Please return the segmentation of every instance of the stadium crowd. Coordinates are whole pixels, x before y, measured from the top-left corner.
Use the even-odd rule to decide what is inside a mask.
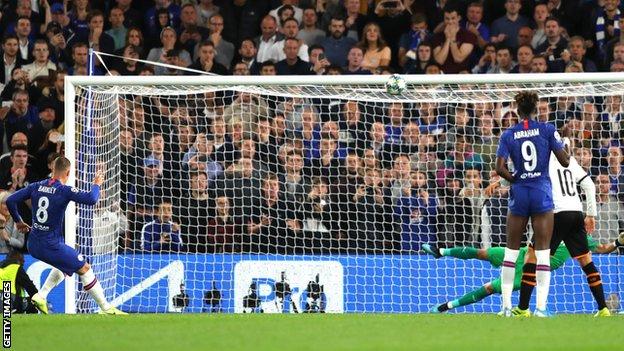
[[[319,253],[332,252],[417,252],[422,244],[495,246],[503,244],[508,189],[485,190],[497,178],[491,166],[501,131],[518,120],[513,105],[485,101],[471,104],[443,103],[384,103],[297,96],[290,98],[224,90],[180,97],[124,95],[120,97],[121,210],[102,207],[95,214],[96,227],[113,220],[120,233],[120,248],[127,251]],[[624,21],[619,0],[583,1],[485,0],[481,1],[303,0],[95,1],[4,1],[0,21],[2,38],[0,133],[0,189],[12,192],[49,175],[51,161],[64,152],[64,77],[88,74],[88,48],[115,56],[100,56],[92,75],[185,75],[382,74],[394,72],[412,74],[471,74],[624,71]],[[622,143],[624,126],[622,96],[544,98],[539,104],[539,119],[557,124],[573,140],[574,154],[596,183],[599,211],[596,238],[612,241],[624,227],[624,161]],[[24,238],[11,228],[5,207],[0,208],[0,227],[7,223],[0,245],[24,247]],[[32,215],[25,204],[19,211],[28,222]],[[169,66],[145,63],[143,59]]]

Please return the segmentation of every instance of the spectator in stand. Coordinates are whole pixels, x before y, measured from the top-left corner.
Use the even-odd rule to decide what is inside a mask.
[[[88,45],[83,42],[77,42],[73,44],[71,51],[72,51],[72,56],[73,66],[68,68],[67,74],[72,75],[88,75]],[[103,73],[98,67],[94,67],[93,74],[91,75],[103,75]]]
[[[547,19],[551,16],[549,8],[546,4],[537,4],[534,8],[534,12],[533,17],[535,25],[535,30],[531,42],[531,46],[535,49],[544,43],[547,39],[545,29],[545,24]]]
[[[379,25],[375,23],[371,22],[364,27],[361,40],[358,45],[360,47],[364,50],[364,55],[362,67],[372,72],[381,66],[387,66],[390,64],[391,56],[391,48],[387,45],[382,36]]]
[[[620,34],[611,39],[605,46],[604,52],[605,52],[604,56],[604,60],[600,63],[603,68],[608,68],[614,59],[615,50],[616,46],[620,46],[618,54],[618,59],[622,60],[623,57],[622,52],[624,51],[621,46],[624,45],[624,31],[620,31]],[[624,16],[620,16],[618,20],[618,28],[624,28]]]
[[[226,134],[226,123],[222,116],[217,116],[212,120],[211,130],[213,149],[214,149],[212,156],[213,160],[219,162],[224,170],[236,159],[234,146],[231,140]]]
[[[483,157],[484,164],[483,162],[484,171],[489,172],[494,160],[499,140],[498,136],[494,134],[495,123],[491,112],[487,111],[482,114],[478,120],[479,122],[480,131],[478,134],[478,142],[475,143],[474,148],[475,152]]]
[[[265,99],[257,95],[245,92],[239,92],[238,95],[231,104],[224,109],[223,116],[227,126],[239,121],[243,123],[243,132],[253,132],[259,116],[269,116],[269,108]]]
[[[608,148],[607,155],[607,173],[609,177],[610,183],[610,194],[619,198],[619,199],[624,205],[624,158],[622,155],[622,151],[621,146],[617,145],[613,145]]]
[[[309,47],[308,51],[309,57],[309,61],[312,66],[312,70],[319,75],[326,74],[327,68],[332,65],[325,55],[325,50],[323,46],[319,45],[314,45]]]
[[[22,70],[28,72],[28,79],[33,82],[36,78],[43,77],[48,77],[53,74],[56,70],[56,66],[50,59],[50,51],[48,48],[48,44],[45,40],[41,39],[37,39],[33,48],[33,53],[34,61],[27,65],[22,65]]]
[[[601,242],[613,242],[621,231],[624,230],[624,207],[618,200],[616,196],[610,194],[611,183],[610,185],[609,175],[605,174],[599,174],[596,179],[598,216],[596,222],[596,230],[593,236]]]
[[[142,229],[141,238],[141,249],[150,252],[181,252],[184,246],[180,232],[180,225],[172,221],[173,217],[173,212],[172,205],[169,201],[164,201],[159,204],[156,219],[145,224]]]
[[[464,172],[464,180],[465,178],[464,188],[460,191],[459,196],[467,199],[471,207],[470,211],[472,214],[472,224],[471,233],[479,233],[481,224],[481,213],[485,200],[482,187],[482,182],[481,171],[478,169],[467,168]]]
[[[276,63],[275,67],[277,75],[309,75],[314,74],[311,64],[300,57],[301,45],[298,39],[292,38],[288,38],[284,40],[283,49],[285,59],[282,60]],[[293,22],[289,20],[286,25],[290,26]],[[274,44],[278,46],[278,43]]]
[[[404,253],[416,253],[420,251],[422,244],[436,242],[437,211],[438,203],[437,198],[429,193],[427,183],[427,178],[424,172],[412,172],[410,179],[410,185],[402,189],[402,195],[395,207],[395,214],[398,218],[402,228],[401,233],[401,248]]]
[[[333,64],[342,67],[347,64],[347,58],[349,51],[356,43],[354,39],[345,35],[345,20],[342,18],[332,18],[329,27],[329,36],[320,41],[320,45],[325,49],[327,59]]]
[[[558,19],[551,17],[546,20],[545,25],[546,41],[536,48],[536,52],[547,57],[550,62],[560,59],[563,52],[567,49],[568,43],[567,39],[562,34]]]
[[[30,145],[29,152],[36,155],[47,139],[46,137],[50,131],[54,129],[56,117],[54,107],[50,102],[44,100],[38,104],[37,109],[39,117],[37,121],[29,130],[29,135]],[[46,159],[47,153],[43,155],[38,155],[42,160]]]
[[[444,8],[444,28],[443,32],[435,34],[432,40],[433,54],[435,61],[442,66],[442,70],[447,74],[458,73],[462,71],[469,70],[469,59],[477,43],[475,35],[460,26],[459,22],[461,18],[457,9],[450,6]]]
[[[208,29],[202,26],[198,26],[197,23],[198,16],[194,4],[188,3],[181,6],[180,21],[180,26],[176,28],[180,44],[187,52],[192,53],[195,51],[196,46],[204,40],[208,38],[209,33],[210,33]]]
[[[446,117],[438,113],[438,108],[437,103],[433,102],[421,102],[419,109],[419,117],[420,133],[425,134],[439,135],[445,132],[447,128],[446,123]]]
[[[426,19],[423,14],[417,13],[412,16],[411,22],[411,26],[409,31],[401,35],[399,41],[398,58],[399,66],[406,68],[405,64],[410,60],[416,60],[418,47],[422,44],[431,40],[432,34],[428,31]]]
[[[196,11],[198,15],[197,18],[197,25],[202,26],[207,28],[207,24],[210,17],[215,14],[219,12],[219,7],[215,5],[213,0],[198,0],[196,7]]]
[[[530,25],[529,21],[524,16],[520,15],[520,10],[522,6],[520,0],[506,0],[504,5],[506,12],[505,16],[499,18],[494,21],[491,28],[491,41],[496,44],[501,43],[513,49],[518,48],[517,38],[518,32],[521,27]]]
[[[518,47],[525,45],[531,46],[531,44],[533,36],[533,29],[528,26],[524,26],[519,29],[517,41],[518,41]]]
[[[435,64],[432,53],[433,51],[431,44],[427,43],[421,43],[418,47],[416,51],[416,58],[414,59],[408,58],[405,64],[404,69],[405,74],[425,74],[426,69],[428,65]]]
[[[382,248],[384,243],[384,224],[392,224],[393,221],[385,222],[384,210],[386,205],[383,186],[380,173],[377,169],[369,168],[364,171],[363,181],[357,188],[352,198],[353,204],[355,211],[356,225],[356,229],[349,233],[350,238],[355,238],[356,244],[355,249],[359,251],[374,252]]]
[[[6,11],[4,15],[8,18],[2,18],[3,22],[9,20],[9,17],[14,16],[12,17],[18,19],[21,17],[28,18],[33,26],[33,31],[31,39],[35,40],[35,37],[39,34],[41,26],[40,20],[42,16],[37,12],[33,11],[31,1],[27,0],[18,0],[11,3],[16,4],[15,8],[15,12],[13,14],[8,11]],[[16,30],[16,23],[12,21],[6,25],[6,33],[13,34]]]
[[[208,220],[207,235],[207,250],[200,252],[217,253],[224,253],[241,252],[240,247],[242,239],[241,227],[235,222],[235,218],[231,212],[230,199],[226,196],[220,196],[215,199],[215,217]]]
[[[590,59],[586,57],[586,44],[584,38],[580,36],[574,36],[569,39],[568,45],[568,50],[563,52],[561,56],[561,62],[560,66],[568,66],[571,62],[581,64],[583,72],[597,72],[597,67],[595,63]]]
[[[317,23],[318,19],[317,14],[315,9],[310,7],[303,10],[303,14],[302,27],[296,38],[301,40],[309,47],[313,45],[319,44],[323,40],[326,35],[325,31],[317,28]]]
[[[624,130],[620,125],[624,120],[624,112],[622,106],[622,97],[618,95],[614,95],[612,96],[607,96],[605,100],[605,105],[600,118],[602,125],[603,134],[607,134],[612,138],[621,140],[624,136],[622,133]]]
[[[362,74],[367,75],[372,74],[370,70],[365,69],[362,67],[364,56],[364,52],[362,48],[358,46],[354,46],[350,48],[347,57],[347,66],[345,66],[343,70],[343,74]]]
[[[189,173],[190,181],[188,191],[185,195],[177,199],[176,210],[176,219],[181,225],[181,233],[183,233],[183,239],[189,252],[207,252],[207,227],[209,219],[213,214],[210,209],[212,205],[208,191],[208,177],[204,170],[194,170]]]
[[[146,30],[147,37],[155,37],[159,35],[161,31],[158,15],[159,10],[163,10],[168,15],[167,17],[172,21],[171,25],[175,28],[179,28],[181,9],[179,5],[170,0],[155,0],[155,6],[149,8],[145,14],[144,23],[144,27]]]
[[[123,48],[125,43],[125,37],[126,39],[128,29],[124,26],[124,12],[121,8],[117,7],[113,7],[110,11],[108,19],[110,24],[110,29],[105,32],[114,40],[114,49],[118,50]]]
[[[310,191],[307,195],[303,208],[304,215],[303,230],[305,239],[304,246],[305,253],[325,253],[331,248],[336,247],[336,240],[338,237],[338,224],[335,218],[335,213],[338,209],[338,203],[334,197],[329,194],[328,180],[318,177],[313,177]]]
[[[25,62],[19,54],[18,56],[19,46],[19,39],[14,35],[4,35],[2,42],[2,49],[3,59],[0,63],[0,84],[4,85],[8,84],[11,80],[11,73],[14,68],[18,68],[22,66]]]
[[[17,145],[24,145],[29,146],[28,138],[26,134],[20,132],[16,132],[13,136],[9,143],[9,149],[11,149]],[[5,153],[0,156],[0,169],[7,169],[11,167],[11,151]],[[33,155],[29,154],[27,164],[31,166],[40,166],[41,162]]]
[[[141,27],[143,23],[143,15],[137,9],[133,8],[132,4],[132,0],[116,0],[117,7],[123,11],[124,21],[124,25],[126,28],[137,27]]]
[[[343,106],[344,116],[339,123],[340,135],[340,143],[346,146],[351,151],[357,151],[365,148],[367,139],[366,124],[362,119],[362,113],[360,105],[357,101],[350,100],[350,101],[345,102]]]
[[[269,60],[264,62],[260,64],[260,70],[259,74],[262,75],[275,75],[277,74],[276,70],[275,63]]]
[[[219,13],[223,16],[225,26],[223,31],[224,39],[232,43],[237,48],[243,38],[255,37],[259,35],[260,23],[268,9],[265,1],[237,0],[219,3],[220,9]]]
[[[284,21],[282,27],[282,31],[285,37],[285,39],[277,41],[273,44],[269,52],[268,58],[276,62],[282,61],[286,58],[285,49],[285,44],[287,39],[295,39],[299,44],[299,48],[298,55],[300,59],[306,62],[310,61],[309,60],[308,53],[308,46],[304,43],[303,43],[298,39],[296,39],[299,29],[299,23],[293,18],[289,18]]]
[[[223,16],[216,14],[210,18],[209,22],[209,26],[210,32],[209,39],[215,44],[215,48],[216,52],[215,61],[219,62],[224,66],[229,69],[231,64],[234,57],[235,46],[230,42],[224,39],[222,35],[223,34],[224,22]]]
[[[567,29],[568,33],[579,33],[581,30],[581,18],[578,14],[583,13],[579,5],[580,2],[569,1],[559,0],[548,0],[547,5],[550,12],[553,17],[560,19],[562,26]]]
[[[546,56],[537,54],[539,55],[534,55],[531,61],[531,73],[547,73],[548,71],[548,64]]]
[[[32,51],[34,44],[34,32],[32,31],[31,22],[29,18],[25,17],[20,17],[17,21],[15,32],[18,38],[19,42],[19,55],[21,59],[25,63],[29,63],[33,61]]]
[[[484,48],[484,53],[481,57],[476,65],[472,69],[472,73],[476,74],[481,73],[485,73],[491,70],[493,70],[496,64],[496,52],[497,48],[495,44],[489,43]]]
[[[252,209],[251,213],[246,216],[246,230],[247,234],[243,243],[243,252],[266,253],[278,253],[282,254],[294,250],[293,246],[288,246],[289,231],[294,232],[298,232],[301,228],[301,224],[292,208],[286,206],[280,195],[280,183],[277,176],[273,173],[269,173],[264,177],[262,187],[262,196]]]
[[[290,6],[293,8],[294,12],[293,16],[297,21],[297,22],[301,23],[303,18],[303,10],[295,5],[299,2],[295,0],[282,0],[281,5],[273,9],[268,14],[279,20],[280,18],[278,14],[278,13],[282,7],[286,6]]]
[[[167,63],[166,55],[169,51],[177,48],[177,35],[175,29],[168,27],[162,29],[160,35],[161,47],[154,48],[150,50],[147,59],[149,61],[163,63]],[[191,64],[191,55],[185,50],[180,50],[180,57],[185,68]],[[153,69],[158,76],[167,69],[162,67],[158,66]]]
[[[82,41],[87,42],[92,49],[96,51],[100,51],[106,53],[114,53],[115,46],[113,38],[104,32],[104,14],[98,10],[93,10],[89,12],[87,19],[88,27],[88,36],[83,40],[78,38],[83,38],[77,35],[75,40],[72,39],[69,43],[71,45],[78,41]],[[110,60],[103,58],[106,63]],[[99,64],[99,60],[96,60],[96,64]]]
[[[403,125],[404,114],[403,107],[402,103],[398,102],[388,104],[388,111],[387,111],[390,124],[385,126],[385,142],[392,144],[400,144],[401,140],[401,136]]]
[[[466,15],[466,19],[462,22],[462,26],[470,32],[476,37],[477,41],[476,43],[477,47],[474,52],[478,53],[483,50],[487,43],[490,42],[490,30],[488,26],[483,22],[483,14],[484,10],[482,2],[473,2],[468,5]]]
[[[237,52],[238,52],[239,62],[243,62],[247,67],[251,74],[258,75],[260,66],[256,58],[257,52],[256,42],[251,38],[247,38],[242,40],[241,44]]]
[[[238,76],[246,75],[250,75],[250,71],[246,63],[242,62],[243,61],[239,61],[235,63],[234,63],[231,71],[232,75],[240,75]]]
[[[123,59],[122,63],[117,65],[115,68],[120,74],[122,76],[127,76],[138,75],[141,69],[142,65],[137,62],[140,56],[139,48],[131,44],[129,44],[124,48],[123,53]]]
[[[30,165],[29,162],[28,147],[23,144],[19,144],[12,146],[10,156],[10,167],[4,168],[0,171],[0,189],[8,190],[12,192],[19,190],[40,179],[40,177],[35,170],[34,165]],[[21,209],[28,209],[25,203]]]
[[[124,48],[128,46],[128,45],[132,45],[136,47],[136,51],[140,54],[139,58],[144,58],[145,54],[146,54],[144,50],[146,49],[142,33],[140,29],[136,27],[130,27],[126,34],[125,40],[125,44]],[[123,51],[117,50],[116,53],[118,55],[123,55]]]
[[[204,40],[206,41],[201,42],[198,49],[198,58],[189,68],[196,70],[212,73],[218,75],[228,75],[228,69],[220,63],[216,61],[216,50],[213,42],[209,40]],[[185,75],[196,75],[196,73],[192,72],[186,72]]]
[[[164,70],[159,72],[160,75],[184,75],[185,72],[173,67],[182,67],[182,68],[186,66],[181,58],[181,54],[180,50],[176,49],[172,49],[164,53],[164,63],[171,66],[167,67],[164,67]],[[156,68],[161,68],[160,66]]]
[[[610,68],[610,72],[624,72],[624,61],[619,60],[615,60],[611,63]]]
[[[36,124],[39,118],[37,109],[29,103],[30,99],[28,93],[24,90],[18,89],[13,94],[11,107],[4,120],[4,127],[7,141],[11,140],[13,135],[17,132],[21,132],[28,135],[30,130],[34,124]]]
[[[283,34],[277,31],[277,20],[273,16],[267,15],[262,19],[261,26],[261,30],[262,34],[254,40],[258,49],[256,60],[260,63],[262,63],[271,59],[271,49],[274,44],[279,41],[284,39]]]
[[[533,50],[531,46],[527,45],[523,45],[518,48],[517,53],[517,63],[514,67],[509,73],[530,73],[532,69],[532,60],[534,56]]]
[[[618,0],[605,0],[601,8],[596,9],[596,11],[593,15],[589,27],[591,28],[584,34],[584,38],[590,38],[595,39],[597,53],[600,59],[604,60],[606,56],[606,44],[612,39],[620,36],[619,22],[620,14],[619,6],[621,2]]]
[[[338,173],[340,170],[342,163],[340,159],[340,156],[336,139],[327,132],[322,132],[319,144],[318,156],[310,160],[310,164],[311,172],[314,176],[318,176],[322,177],[331,183],[337,180]]]
[[[392,206],[397,206],[402,195],[403,190],[410,187],[411,181],[410,177],[411,167],[411,161],[408,155],[400,154],[395,156],[393,160],[391,160],[389,167],[392,171],[391,182],[389,185],[390,199]]]
[[[511,73],[516,64],[513,60],[511,56],[511,51],[508,47],[501,45],[496,49],[495,60],[495,64],[492,64],[492,61],[485,56],[481,58],[478,65],[473,68],[472,73],[485,73],[489,74],[502,73]],[[486,55],[488,55],[488,52],[486,48]],[[485,65],[482,68],[481,64]]]
[[[483,159],[480,154],[474,151],[472,146],[473,144],[473,139],[471,136],[463,135],[457,135],[454,149],[450,151],[446,158],[445,163],[446,168],[449,169],[462,171],[470,169],[478,170],[482,170],[484,164]]]
[[[386,43],[390,47],[392,55],[392,60],[391,64],[380,66],[387,66],[398,67],[398,56],[399,42],[397,39],[401,37],[401,35],[407,31],[410,26],[412,13],[404,4],[402,0],[383,0],[378,3],[370,20],[379,25],[380,30],[379,31],[383,37],[388,39],[393,38]]]

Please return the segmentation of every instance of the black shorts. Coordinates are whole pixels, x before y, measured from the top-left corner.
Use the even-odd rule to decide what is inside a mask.
[[[589,250],[584,222],[584,213],[579,211],[563,211],[554,214],[554,228],[550,246],[551,251],[551,255],[555,252],[562,241],[564,242],[571,256],[575,258],[587,254]]]

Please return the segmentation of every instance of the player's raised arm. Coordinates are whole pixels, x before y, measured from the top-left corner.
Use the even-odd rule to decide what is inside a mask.
[[[570,157],[569,153],[565,150],[564,144],[554,126],[549,126],[553,129],[549,137],[550,147],[559,162],[562,166],[567,168],[570,163]]]
[[[97,172],[94,178],[92,189],[88,192],[82,191],[74,187],[66,188],[66,197],[70,200],[79,203],[89,205],[93,205],[97,203],[99,196],[100,185],[103,183],[104,178],[101,172]],[[54,165],[53,178],[60,180],[62,184],[66,184],[69,177],[71,166],[70,161],[64,157],[60,157],[55,160]]]

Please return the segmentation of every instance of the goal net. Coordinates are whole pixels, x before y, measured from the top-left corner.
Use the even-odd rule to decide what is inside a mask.
[[[504,247],[508,188],[485,189],[498,179],[492,168],[501,131],[518,121],[512,97],[521,90],[535,90],[540,96],[538,119],[552,123],[571,140],[572,153],[597,184],[598,204],[597,230],[591,236],[599,243],[612,243],[624,226],[622,154],[624,80],[610,75],[564,75],[510,76],[406,76],[407,90],[401,95],[388,95],[384,86],[387,77],[67,77],[67,154],[74,158],[76,187],[88,189],[96,169],[105,170],[106,178],[99,203],[95,207],[83,206],[68,209],[67,242],[74,243],[92,264],[110,301],[129,312],[269,312],[292,313],[317,312],[426,312],[434,305],[452,300],[499,277],[496,248],[489,251],[490,261],[479,260],[471,249],[461,258],[446,257],[437,260],[421,252],[423,243],[439,248],[468,247],[483,249]],[[596,307],[579,266],[571,260],[554,272],[549,301],[555,312],[591,312]],[[614,253],[595,256],[611,307],[618,308],[623,286],[622,257]],[[66,311],[89,312],[97,307],[73,284],[66,289]],[[500,300],[497,296],[457,310],[477,313],[498,311]]]

